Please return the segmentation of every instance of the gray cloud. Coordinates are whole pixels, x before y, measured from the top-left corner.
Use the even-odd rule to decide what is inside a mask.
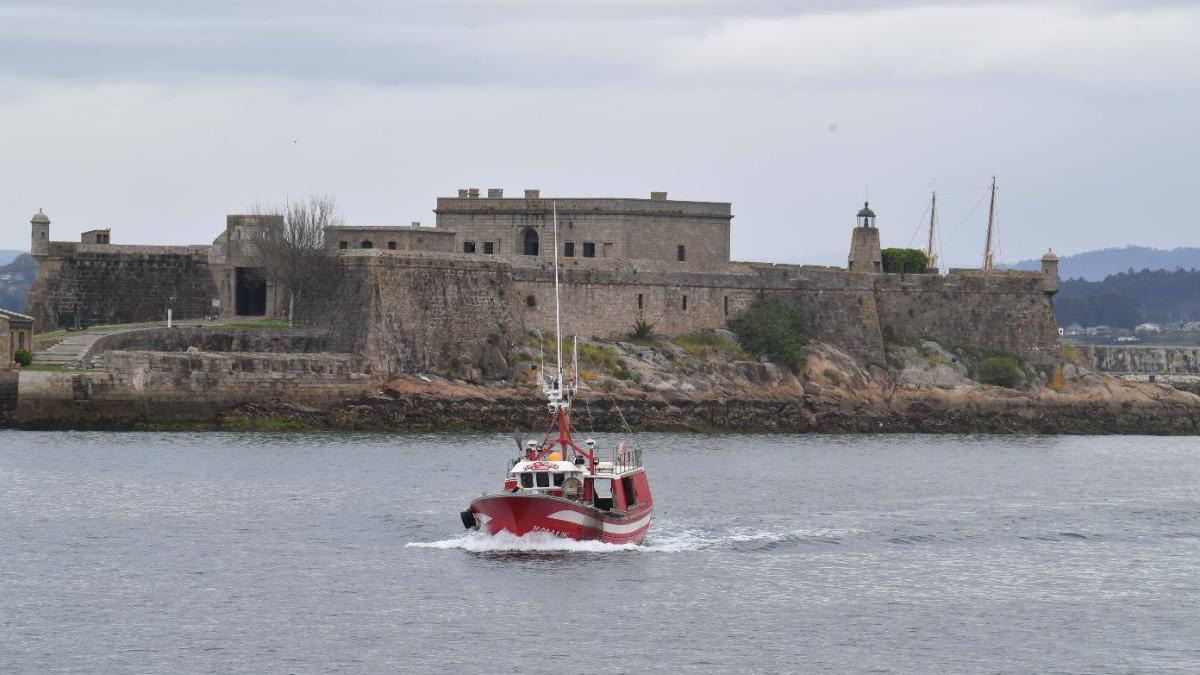
[[[1200,11],[1186,3],[1085,3],[705,2],[628,0],[579,2],[235,2],[175,3],[128,0],[106,3],[50,2],[0,7],[0,216],[0,249],[26,245],[29,212],[44,206],[55,220],[55,237],[69,238],[90,226],[113,226],[119,242],[203,242],[215,236],[224,213],[309,192],[336,194],[352,223],[429,220],[434,197],[462,186],[541,187],[546,194],[638,195],[665,188],[680,197],[734,201],[737,257],[839,262],[855,212],[868,185],[888,244],[905,245],[914,239],[933,179],[941,192],[947,256],[962,263],[979,258],[983,213],[972,209],[993,172],[1001,177],[1001,242],[1008,258],[1134,242],[1164,246],[1196,243],[1174,214],[1181,196],[1188,194],[1200,146],[1192,127],[1200,109],[1196,68]]]

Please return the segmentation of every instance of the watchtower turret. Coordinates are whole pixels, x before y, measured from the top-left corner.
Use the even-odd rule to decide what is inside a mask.
[[[848,263],[848,271],[857,272],[882,273],[882,262],[880,236],[875,224],[876,214],[869,207],[869,203],[864,201],[864,207],[857,213],[857,224],[853,231]]]
[[[1059,259],[1052,249],[1048,249],[1041,259],[1042,285],[1044,293],[1051,296],[1057,293],[1059,281],[1058,271],[1059,265]]]
[[[50,218],[40,209],[31,217],[31,255],[40,259],[48,254],[48,246],[50,234]]]

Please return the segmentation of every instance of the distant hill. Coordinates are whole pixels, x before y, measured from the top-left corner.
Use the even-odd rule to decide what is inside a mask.
[[[1076,278],[1060,282],[1060,289],[1053,301],[1059,324],[1065,326],[1075,323],[1084,326],[1105,325],[1129,328],[1143,322],[1165,323],[1200,320],[1200,270],[1144,270],[1139,272],[1114,274],[1097,283]]]
[[[19,252],[18,256],[8,264],[0,265],[0,308],[23,313],[27,296],[37,272],[38,264],[29,254]]]
[[[1136,246],[1127,246],[1080,253],[1061,257],[1059,269],[1061,279],[1082,278],[1089,281],[1100,281],[1111,275],[1130,271],[1153,270],[1200,269],[1200,248],[1184,247],[1167,250]],[[1040,259],[1022,261],[1006,267],[1022,270],[1040,270]]]
[[[0,250],[0,266],[9,264],[24,252],[23,251],[9,250]]]

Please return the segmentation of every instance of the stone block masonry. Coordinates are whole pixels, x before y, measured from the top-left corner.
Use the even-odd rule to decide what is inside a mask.
[[[1033,365],[1044,366],[1059,362],[1061,353],[1054,314],[1038,273],[953,274],[948,276],[860,274],[830,268],[744,263],[698,264],[643,260],[593,261],[575,259],[561,262],[563,334],[610,340],[628,336],[639,318],[654,324],[656,332],[669,336],[723,327],[759,296],[773,296],[804,309],[812,336],[843,349],[865,363],[884,363],[884,325],[900,339],[930,339],[948,345],[1012,354]],[[489,261],[470,256],[427,253],[383,256],[357,252],[345,259],[358,298],[347,297],[347,304],[367,309],[358,322],[340,321],[338,331],[354,338],[338,348],[366,353],[384,374],[435,368],[464,353],[463,345],[518,336],[531,329],[554,332],[553,262],[531,257]]]
[[[50,242],[40,263],[38,275],[30,291],[26,311],[36,319],[36,332],[43,332],[72,327],[165,320],[167,308],[171,307],[176,319],[203,318],[212,312],[212,298],[217,297],[207,262],[208,246],[175,247],[98,245]]]
[[[364,359],[348,354],[230,354],[106,351],[106,372],[22,372],[19,403],[13,421],[25,426],[87,424],[103,424],[107,420],[160,422],[210,420],[244,403],[284,402],[293,405],[324,407],[359,399],[371,390],[371,377]]]

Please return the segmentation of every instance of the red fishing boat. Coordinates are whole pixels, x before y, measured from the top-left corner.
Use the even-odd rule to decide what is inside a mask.
[[[464,527],[496,534],[507,532],[517,536],[540,532],[576,540],[594,540],[617,544],[640,543],[651,523],[653,500],[639,449],[626,448],[623,442],[606,453],[590,438],[581,446],[574,441],[569,414],[572,398],[578,391],[577,341],[574,351],[574,372],[570,382],[564,377],[561,342],[556,335],[557,367],[552,378],[544,382],[544,392],[548,396],[549,422],[542,441],[531,440],[509,464],[502,491],[481,496],[460,514]],[[555,212],[555,283],[556,327],[561,328],[559,309],[557,243],[557,221]]]

